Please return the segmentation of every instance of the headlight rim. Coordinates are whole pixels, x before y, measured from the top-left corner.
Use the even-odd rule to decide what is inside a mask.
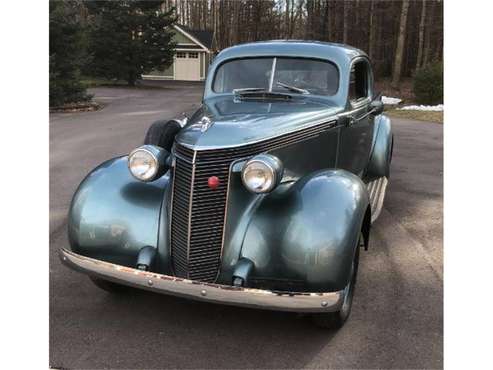
[[[271,192],[277,187],[281,180],[283,176],[283,165],[279,158],[271,154],[259,154],[246,161],[241,171],[241,178],[244,186],[250,191],[257,194],[262,194]],[[256,189],[248,185],[248,182],[245,178],[246,171],[247,167],[254,163],[259,163],[265,166],[269,171],[272,177],[272,181],[270,186],[266,189]]]
[[[160,148],[149,145],[145,145],[138,147],[131,151],[128,156],[127,161],[127,166],[131,175],[136,179],[143,182],[151,182],[155,180],[160,177],[160,173],[163,172],[163,164],[161,158],[162,154],[162,150]],[[131,159],[133,155],[138,152],[144,152],[148,154],[151,158],[155,165],[155,169],[153,174],[148,178],[143,178],[136,176],[132,170],[131,163]]]

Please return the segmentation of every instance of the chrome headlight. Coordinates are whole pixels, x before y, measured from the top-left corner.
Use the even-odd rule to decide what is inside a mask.
[[[153,181],[162,175],[166,171],[167,167],[165,162],[169,154],[166,150],[152,145],[144,145],[132,151],[128,157],[128,167],[132,175],[138,180],[146,182]]]
[[[255,193],[266,193],[271,191],[278,185],[282,178],[283,174],[283,166],[281,161],[275,156],[267,154],[262,154],[254,157],[246,163],[242,170],[242,180],[247,189]]]

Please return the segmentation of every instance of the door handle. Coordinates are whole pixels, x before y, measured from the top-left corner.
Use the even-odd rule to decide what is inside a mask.
[[[349,127],[353,125],[358,121],[354,116],[350,115],[349,114],[347,122],[347,126]]]

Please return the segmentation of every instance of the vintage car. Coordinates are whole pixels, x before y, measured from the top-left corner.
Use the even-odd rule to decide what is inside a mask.
[[[220,52],[210,66],[201,107],[191,116],[156,122],[150,126],[143,145],[129,154],[103,163],[85,178],[74,195],[69,212],[69,249],[62,249],[59,253],[64,264],[89,275],[98,287],[116,292],[125,285],[202,301],[256,308],[305,313],[323,327],[341,327],[350,313],[358,268],[360,248],[368,249],[371,225],[379,215],[386,189],[393,146],[390,120],[384,114],[381,98],[375,94],[370,61],[365,53],[349,46],[320,42],[270,41],[238,45]]]

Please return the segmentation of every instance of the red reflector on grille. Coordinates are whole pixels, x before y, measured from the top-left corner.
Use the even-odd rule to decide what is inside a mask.
[[[218,177],[216,176],[212,176],[208,178],[208,186],[212,189],[214,190],[218,188],[220,184],[220,181]]]

